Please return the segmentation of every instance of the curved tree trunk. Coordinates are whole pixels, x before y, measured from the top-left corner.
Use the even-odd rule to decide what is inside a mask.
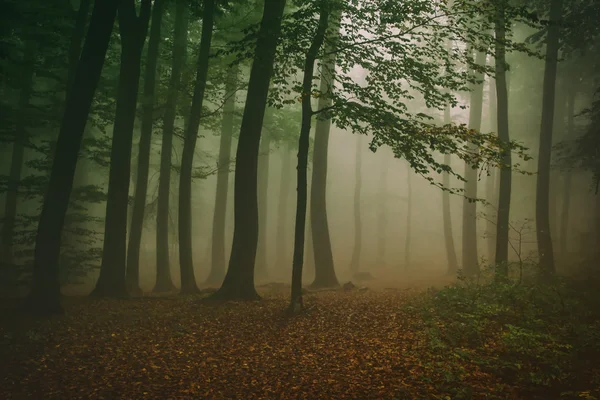
[[[122,40],[121,61],[111,152],[102,260],[99,278],[91,295],[98,297],[127,297],[126,270],[127,222],[130,179],[132,143],[141,65],[142,50],[147,34],[151,10],[151,0],[143,0],[139,18],[136,13],[134,0],[121,2],[118,13],[120,34]]]
[[[462,267],[465,274],[469,276],[479,273],[478,253],[477,244],[477,209],[475,200],[477,197],[478,176],[477,169],[473,168],[470,164],[465,163],[464,179],[466,179],[463,203],[462,262]],[[471,92],[470,98],[469,129],[473,129],[477,131],[481,130],[481,122],[483,98],[483,83],[474,85]],[[478,52],[475,61],[478,65],[485,65],[486,57],[486,53]],[[470,144],[470,150],[474,152],[478,151],[477,146]],[[477,79],[483,79],[483,74],[477,73]]]
[[[362,244],[362,225],[360,207],[362,184],[362,135],[359,135],[356,140],[355,165],[355,177],[354,200],[354,244],[350,267],[350,271],[354,273],[358,272],[360,265],[360,259]]]
[[[452,223],[450,201],[450,193],[445,190],[442,193],[442,201],[443,223],[444,235],[448,266],[447,271],[447,275],[455,275],[458,271],[458,264],[454,241]],[[444,112],[444,124],[451,124],[450,106],[447,105]],[[443,179],[442,183],[445,188],[450,188],[450,175],[448,172],[444,172],[442,178]],[[444,154],[444,164],[449,166],[451,163],[451,154]]]
[[[234,203],[234,232],[229,267],[221,288],[212,297],[216,299],[235,299],[250,300],[259,298],[254,285],[254,271],[258,237],[257,169],[260,139],[271,76],[273,71],[276,47],[278,43],[285,4],[285,0],[265,0],[262,20],[260,25],[253,64],[251,70],[236,156]]]
[[[217,182],[215,201],[215,208],[213,216],[211,260],[211,269],[206,284],[210,286],[221,284],[225,275],[225,243],[226,219],[229,178],[229,173],[231,161],[231,155],[232,139],[234,123],[233,115],[235,111],[235,98],[237,86],[238,67],[233,65],[228,72],[225,94],[219,151]]]
[[[550,166],[551,160],[553,123],[554,115],[556,80],[559,45],[560,30],[559,26],[561,19],[563,5],[562,0],[552,0],[550,6],[550,20],[546,42],[546,48],[541,125],[538,158],[538,172],[536,188],[536,230],[540,267],[545,278],[555,274],[555,265],[553,245],[550,230],[549,207]]]
[[[177,0],[174,30],[174,39],[171,74],[163,122],[159,178],[156,224],[156,258],[157,280],[158,282],[158,270],[162,271],[161,275],[170,276],[169,247],[170,191],[172,159],[174,125],[177,112],[177,103],[187,44],[188,15],[187,0]]]
[[[319,50],[323,43],[328,24],[329,12],[329,5],[324,2],[321,7],[318,27],[310,47],[306,55],[304,70],[302,92],[302,120],[298,150],[297,185],[297,206],[295,226],[291,298],[289,310],[294,311],[303,308],[302,293],[302,276],[304,247],[306,227],[307,193],[307,174],[310,130],[313,113],[311,102],[311,95],[315,61]]]
[[[140,268],[139,261],[147,192],[153,122],[153,111],[155,104],[156,71],[157,67],[159,45],[161,36],[161,25],[164,8],[164,0],[156,0],[154,4],[148,46],[142,105],[142,112],[141,131],[137,161],[137,169],[134,200],[127,254],[127,263],[126,280],[129,293],[135,295],[142,295],[139,283],[139,276]],[[161,274],[161,270],[157,270],[157,281],[154,291],[168,291],[174,289],[170,275]]]
[[[279,270],[283,269],[288,260],[287,250],[288,248],[287,234],[288,224],[288,207],[290,190],[292,178],[292,164],[290,159],[291,151],[291,145],[287,143],[281,154],[281,160],[282,166],[280,178],[277,218],[276,251],[277,269]]]
[[[181,293],[196,293],[198,289],[195,277],[193,262],[191,193],[192,189],[192,181],[193,159],[195,150],[208,74],[210,49],[212,39],[215,5],[215,0],[204,0],[202,31],[200,46],[197,63],[196,80],[193,98],[185,133],[181,162],[179,197],[178,228],[179,232],[179,256],[181,279]]]
[[[315,133],[312,176],[311,183],[310,214],[315,266],[315,278],[311,286],[315,288],[334,287],[339,285],[335,271],[328,223],[326,199],[327,191],[327,179],[328,149],[331,121],[325,114],[317,117]],[[335,54],[325,56],[321,63],[321,76],[320,89],[321,95],[318,102],[318,109],[323,109],[332,105],[332,101],[327,95],[334,80],[335,70]],[[330,35],[331,43],[324,48],[327,54],[333,47],[332,43],[338,35],[341,14],[335,16],[331,25],[332,31]]]
[[[61,312],[59,274],[60,239],[71,193],[78,155],[84,130],[94,94],[99,80],[114,23],[119,0],[107,0],[95,2],[90,25],[73,81],[72,89],[66,105],[56,146],[56,151],[62,157],[55,157],[52,164],[49,186],[44,201],[37,231],[34,257],[33,284],[32,291],[28,299],[28,308],[32,311],[45,314]]]

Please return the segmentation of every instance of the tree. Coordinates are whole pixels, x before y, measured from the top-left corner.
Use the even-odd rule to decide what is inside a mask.
[[[163,121],[160,163],[156,223],[156,258],[157,278],[160,270],[161,276],[170,276],[169,249],[169,212],[172,159],[172,145],[179,93],[187,46],[188,18],[188,0],[176,0],[176,4],[171,71]]]
[[[140,75],[142,51],[146,39],[152,6],[151,0],[143,0],[138,17],[134,0],[127,0],[120,2],[118,16],[121,41],[121,58],[119,79],[110,160],[110,165],[102,259],[100,274],[92,295],[98,297],[127,297],[128,293],[125,279],[126,271],[127,220],[128,208],[132,143]]]
[[[33,281],[32,291],[28,300],[28,309],[40,313],[54,313],[61,312],[59,274],[60,239],[71,192],[78,155],[84,130],[96,87],[98,83],[103,65],[119,3],[118,0],[95,1],[88,31],[73,81],[72,89],[66,105],[56,146],[56,153],[62,156],[54,157],[47,194],[44,201],[37,231],[34,258]]]
[[[161,36],[161,26],[165,3],[164,0],[156,0],[152,9],[151,25],[148,43],[148,50],[144,80],[141,129],[137,161],[137,168],[135,190],[130,232],[127,253],[127,261],[126,280],[129,293],[137,295],[142,294],[139,285],[139,274],[140,268],[139,263],[140,249],[145,211],[150,161],[150,150],[152,138],[155,101],[156,77],[159,48]],[[160,292],[174,290],[170,275],[161,269],[157,269],[157,279],[154,291]]]
[[[218,160],[218,165],[217,184],[215,196],[215,208],[213,216],[211,260],[211,268],[209,276],[207,280],[207,285],[220,285],[225,275],[225,228],[229,179],[229,173],[231,166],[231,150],[234,125],[235,98],[238,80],[238,66],[233,66],[229,67],[225,91],[225,97],[221,129]]]
[[[358,272],[360,264],[360,256],[362,244],[362,228],[360,208],[360,203],[362,184],[362,135],[358,135],[356,139],[355,170],[354,205],[353,213],[354,217],[354,243],[350,267],[350,271],[354,273]]]
[[[259,298],[254,286],[254,270],[258,236],[257,169],[260,139],[269,88],[285,4],[285,0],[265,0],[262,19],[256,41],[254,60],[252,65],[236,155],[234,198],[234,234],[228,270],[222,285],[212,298],[217,299],[242,299],[249,300]]]
[[[198,291],[194,271],[192,253],[192,230],[191,191],[193,160],[207,82],[210,52],[213,30],[215,7],[215,0],[204,0],[203,4],[202,31],[200,46],[197,63],[196,78],[193,97],[184,137],[184,144],[181,159],[178,224],[179,232],[179,250],[181,278],[181,293],[194,293]]]
[[[497,133],[498,129],[497,118],[497,97],[495,80],[490,76],[488,90],[488,131]],[[495,206],[497,209],[497,200],[498,196],[497,191],[499,185],[497,181],[499,181],[498,172],[497,168],[490,166],[485,184],[485,198],[489,204],[489,208],[493,211]],[[496,232],[496,226],[491,218],[486,218],[487,248],[488,261],[495,259]]]
[[[552,140],[555,98],[556,80],[560,34],[560,27],[563,4],[562,0],[552,0],[550,4],[550,15],[546,41],[545,69],[544,71],[542,112],[539,144],[536,192],[536,233],[538,245],[539,261],[543,276],[547,277],[555,273],[554,253],[550,229],[549,212],[549,202],[550,168],[552,148]]]
[[[448,190],[442,190],[442,197],[443,228],[444,232],[445,244],[448,265],[447,270],[448,275],[455,275],[458,270],[458,264],[454,241],[450,205],[450,194]],[[448,104],[444,110],[444,124],[447,125],[451,123],[450,107]],[[445,188],[450,188],[450,176],[449,172],[443,172],[442,183]],[[451,161],[451,155],[447,152],[444,156],[444,165],[450,165]]]
[[[287,252],[288,246],[287,229],[289,221],[288,214],[288,207],[291,185],[292,165],[291,158],[292,150],[291,143],[287,142],[282,149],[281,154],[281,160],[282,166],[280,178],[278,202],[277,219],[276,244],[276,262],[277,268],[282,268],[288,259]]]
[[[568,252],[569,215],[571,206],[572,188],[573,173],[570,169],[566,171],[564,176],[563,199],[560,219],[559,250],[560,257],[564,260],[566,259]],[[574,134],[574,126],[575,110],[574,106],[577,95],[577,91],[576,84],[572,83],[569,88],[567,103],[567,127],[566,134],[571,138]]]
[[[410,267],[411,261],[411,252],[410,254],[411,247],[412,221],[413,187],[412,181],[413,171],[410,165],[411,164],[407,164],[407,173],[406,177],[407,181],[407,204],[406,225],[405,223],[406,231],[404,247],[404,267],[407,271]]]
[[[377,218],[378,242],[376,263],[381,266],[386,264],[385,258],[387,237],[388,199],[388,177],[390,157],[384,153],[381,166],[378,195],[380,203]]]
[[[302,277],[306,225],[307,193],[308,187],[307,178],[309,143],[311,124],[314,113],[312,109],[311,100],[313,85],[314,66],[320,49],[324,41],[330,13],[330,4],[325,0],[320,0],[319,5],[319,22],[313,39],[307,52],[304,67],[302,87],[302,122],[298,146],[297,189],[297,205],[294,238],[294,247],[292,271],[292,289],[289,310],[293,312],[303,307],[302,294]]]
[[[498,276],[508,278],[509,223],[512,173],[511,169],[512,163],[512,157],[507,145],[510,143],[508,111],[508,91],[506,77],[506,68],[505,47],[506,35],[505,28],[507,23],[505,13],[505,4],[504,0],[497,6],[495,26],[496,43],[495,48],[495,71],[497,106],[497,126],[499,139],[503,146],[499,188],[498,207],[496,227],[495,263]]]
[[[273,117],[273,109],[267,108],[265,115],[265,121],[263,124],[263,131],[261,138],[259,150],[258,169],[258,186],[259,234],[256,261],[256,275],[265,278],[268,276],[268,258],[267,253],[268,245],[268,198],[269,176],[269,168],[271,141],[272,134],[268,129],[272,127]],[[265,126],[270,127],[265,130]]]

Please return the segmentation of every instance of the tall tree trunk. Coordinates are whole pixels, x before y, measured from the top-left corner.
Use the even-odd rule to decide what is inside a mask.
[[[28,308],[32,311],[46,314],[63,312],[60,303],[59,261],[62,230],[72,188],[78,155],[84,130],[94,94],[99,80],[115,19],[119,0],[107,0],[95,2],[90,25],[76,71],[71,91],[62,120],[55,153],[62,155],[53,159],[48,191],[44,201],[37,231],[34,258],[33,281],[32,291],[28,299]]]
[[[227,81],[225,91],[224,108],[222,120],[218,165],[217,183],[215,199],[215,208],[213,216],[212,238],[211,261],[211,269],[206,283],[209,285],[220,285],[225,275],[225,245],[226,217],[229,180],[229,173],[231,162],[231,155],[232,139],[234,124],[235,98],[238,80],[238,66],[231,66],[228,72]]]
[[[378,266],[382,266],[386,265],[386,253],[387,231],[387,224],[388,212],[387,208],[388,202],[388,177],[390,157],[385,153],[381,155],[383,158],[381,166],[380,176],[379,191],[378,195],[380,203],[377,218],[377,232],[378,230],[377,238],[378,242],[377,247],[376,263]]]
[[[259,221],[259,233],[256,262],[255,276],[265,279],[268,275],[268,254],[267,250],[268,236],[268,191],[269,169],[271,134],[263,128],[263,132],[260,143],[258,165],[258,199]],[[265,115],[265,121],[270,123],[262,125],[269,125],[272,120],[273,109],[267,108]]]
[[[200,122],[209,66],[209,60],[213,29],[215,6],[215,0],[204,0],[204,4],[201,41],[197,64],[197,71],[195,87],[188,122],[186,128],[181,163],[179,194],[179,211],[178,215],[180,268],[181,276],[181,293],[194,293],[198,291],[193,265],[192,236],[192,216],[191,203],[193,159]]]
[[[443,223],[444,235],[448,266],[447,271],[447,275],[455,275],[458,271],[458,264],[454,241],[452,223],[450,201],[450,193],[445,190],[442,193],[442,201]],[[444,124],[451,124],[450,105],[447,105],[444,112]],[[446,188],[450,188],[450,175],[448,172],[444,172],[442,177],[443,181],[443,186]],[[451,154],[444,154],[444,164],[449,166],[451,163]]]
[[[326,115],[318,115],[316,123],[313,158],[313,166],[311,183],[310,214],[315,266],[315,278],[311,286],[315,288],[335,287],[339,285],[335,272],[327,214],[327,204],[326,200],[327,190],[328,149],[331,121]],[[320,97],[318,103],[318,109],[323,109],[332,106],[332,100],[328,94],[334,83],[336,58],[335,53],[331,53],[336,39],[339,35],[339,22],[342,18],[339,12],[332,19],[328,43],[325,48],[325,52],[330,54],[324,57],[321,63]]]
[[[100,274],[92,295],[98,297],[127,297],[126,270],[127,221],[130,179],[132,142],[139,84],[142,50],[146,39],[152,5],[150,0],[143,0],[139,16],[136,15],[135,2],[130,0],[120,2],[118,15],[120,34],[122,43],[120,72],[111,152],[103,250]]]
[[[280,34],[282,18],[286,0],[265,0],[262,20],[260,26],[247,92],[247,96],[243,114],[236,157],[234,200],[234,234],[228,270],[221,287],[213,296],[218,299],[255,299],[259,298],[254,285],[254,271],[258,237],[257,170],[259,146],[269,87],[274,65],[275,53]]]
[[[69,50],[69,58],[67,82],[67,100],[71,90],[76,70],[81,53],[81,48],[83,40],[85,36],[85,30],[87,23],[89,11],[91,6],[92,0],[80,0],[79,4],[79,8],[76,14],[75,24],[71,38]]]
[[[328,2],[322,2],[320,6],[320,13],[318,26],[314,37],[305,59],[302,92],[302,118],[298,149],[297,186],[297,205],[295,227],[291,298],[289,310],[293,312],[303,307],[302,294],[302,273],[306,226],[307,194],[308,187],[307,182],[308,157],[310,132],[313,113],[311,101],[312,86],[315,60],[324,40],[330,12]]]
[[[464,273],[469,276],[479,273],[478,253],[477,244],[477,211],[476,202],[473,200],[477,198],[478,175],[477,169],[472,167],[472,165],[465,163],[464,179],[466,179],[463,203],[462,252],[462,260]],[[478,131],[481,129],[481,123],[483,99],[483,83],[473,85],[470,97],[469,128]],[[486,59],[486,54],[478,51],[475,62],[479,65],[485,65]],[[475,152],[479,151],[476,145],[470,145],[470,150]],[[483,80],[483,75],[480,73],[476,73],[477,79]]]
[[[487,248],[487,254],[488,260],[491,264],[495,257],[495,248],[497,233],[496,225],[492,219],[497,216],[497,202],[496,183],[498,172],[497,167],[490,166],[485,184],[485,199],[491,204],[488,209],[493,212],[486,218]],[[488,121],[489,126],[488,131],[498,134],[497,109],[497,99],[495,78],[490,77],[488,91],[489,102],[488,107],[489,114]]]
[[[496,226],[496,245],[495,262],[497,275],[504,278],[508,277],[509,220],[510,216],[510,205],[512,181],[512,159],[510,150],[506,149],[502,153],[502,167],[500,171],[500,175],[497,219]],[[497,110],[497,126],[499,139],[503,146],[508,147],[510,141],[508,111],[508,89],[506,73],[505,44],[506,37],[505,30],[506,21],[505,12],[505,4],[503,0],[498,7],[495,25],[496,44],[495,55],[495,67]]]
[[[154,4],[148,46],[148,50],[144,82],[144,89],[143,93],[141,130],[137,161],[137,169],[134,199],[129,240],[127,251],[127,265],[126,276],[127,286],[130,294],[138,295],[142,294],[139,284],[139,276],[140,268],[139,261],[146,202],[153,123],[153,114],[155,103],[156,74],[159,46],[161,35],[161,24],[164,11],[164,0],[156,0]],[[169,271],[157,270],[157,278],[154,290],[160,292],[169,291],[174,289]]]
[[[288,260],[287,250],[288,248],[287,244],[288,214],[288,206],[291,183],[292,165],[290,158],[291,152],[291,146],[288,142],[281,151],[281,158],[282,166],[280,178],[278,202],[277,219],[276,252],[277,268],[281,270]]]
[[[538,172],[536,190],[536,230],[540,267],[545,278],[555,273],[555,266],[553,246],[550,229],[549,212],[549,200],[550,170],[555,97],[556,79],[560,32],[560,26],[563,4],[562,0],[552,0],[550,6],[550,20],[546,42],[546,48],[541,125],[538,158]]]
[[[174,38],[171,73],[163,123],[159,177],[156,223],[156,262],[157,276],[160,269],[162,276],[170,276],[169,245],[169,212],[172,158],[174,125],[177,113],[177,105],[187,45],[188,15],[187,0],[176,0],[176,6],[174,32]]]
[[[27,128],[29,113],[30,98],[32,93],[35,69],[36,46],[34,40],[26,40],[23,58],[23,66],[19,83],[18,116],[16,123],[13,142],[8,184],[5,203],[0,240],[0,260],[9,263],[14,263],[14,233],[16,222],[18,198],[18,194],[21,178],[25,150],[25,146],[28,140],[28,133]]]
[[[360,264],[360,259],[362,243],[362,224],[360,211],[360,207],[362,184],[362,135],[359,135],[356,140],[355,165],[355,177],[354,200],[354,207],[353,211],[354,221],[354,244],[350,267],[350,271],[354,273],[358,272]]]
[[[572,170],[567,170],[564,177],[564,182],[562,206],[560,219],[559,250],[560,257],[563,261],[567,261],[568,251],[569,217],[572,185]],[[576,97],[576,89],[571,85],[568,96],[567,105],[567,136],[572,137],[574,133],[574,118],[575,114],[574,105]]]
[[[412,211],[413,195],[412,178],[413,172],[411,167],[409,163],[407,163],[407,205],[406,228],[406,232],[404,248],[405,264],[405,269],[408,270],[410,266],[411,260],[411,256],[410,252],[411,246],[412,224]]]

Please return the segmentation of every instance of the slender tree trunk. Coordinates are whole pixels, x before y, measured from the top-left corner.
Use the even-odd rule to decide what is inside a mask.
[[[148,51],[144,81],[142,108],[141,132],[137,160],[137,169],[134,200],[127,254],[127,265],[126,276],[127,286],[130,294],[137,295],[142,294],[139,284],[139,278],[140,268],[139,261],[146,202],[153,123],[153,111],[155,104],[156,73],[159,47],[161,36],[161,23],[165,5],[164,0],[155,0],[152,15],[152,19],[148,44]],[[154,291],[162,292],[174,289],[169,271],[157,270],[157,279]]]
[[[178,216],[179,238],[179,257],[181,277],[181,293],[194,293],[198,291],[193,265],[192,224],[192,216],[191,203],[193,159],[195,150],[208,74],[210,50],[213,29],[215,5],[215,0],[204,0],[202,32],[199,55],[198,56],[196,81],[189,118],[186,128],[181,164],[179,194],[179,211]]]
[[[254,271],[258,237],[257,171],[259,146],[269,87],[274,65],[276,47],[279,39],[284,8],[286,0],[265,0],[262,20],[260,25],[253,64],[251,70],[236,156],[234,203],[234,231],[232,247],[228,270],[221,287],[212,297],[218,299],[239,299],[250,300],[259,298],[254,285]]]
[[[476,202],[473,200],[477,198],[478,175],[477,169],[472,167],[472,165],[465,163],[464,179],[466,179],[465,188],[465,197],[463,200],[463,223],[462,246],[462,260],[464,273],[469,276],[479,273],[478,253],[477,244],[477,211]],[[473,86],[470,97],[469,129],[479,131],[481,128],[481,123],[483,99],[483,83]],[[475,61],[478,65],[485,65],[486,57],[486,53],[478,52]],[[471,145],[470,150],[475,152],[479,151],[476,145]],[[483,79],[482,74],[476,73],[477,79]]]
[[[490,166],[485,184],[485,198],[492,205],[488,208],[491,212],[486,220],[487,246],[487,254],[488,260],[491,264],[495,258],[495,246],[497,238],[497,230],[496,225],[493,221],[494,217],[497,217],[497,204],[496,181],[498,173],[497,168],[493,166]],[[488,90],[489,102],[488,107],[489,115],[488,120],[490,132],[498,133],[497,110],[497,99],[495,78],[490,77]]]
[[[302,272],[306,226],[307,194],[308,187],[307,177],[309,142],[311,123],[313,112],[311,104],[311,95],[315,60],[324,40],[330,12],[328,3],[322,1],[318,27],[305,59],[302,92],[302,119],[298,150],[297,185],[297,206],[295,226],[291,300],[289,310],[293,312],[303,307],[302,294]]]
[[[187,0],[177,0],[174,29],[174,38],[171,73],[163,123],[160,164],[156,224],[156,262],[157,276],[160,269],[162,276],[170,276],[169,244],[170,192],[174,125],[177,113],[177,104],[187,44],[188,16]]]
[[[410,267],[411,259],[410,248],[411,250],[412,221],[412,209],[413,197],[412,178],[413,172],[411,166],[407,163],[407,205],[406,228],[406,232],[404,248],[405,264],[405,268],[407,271]]]
[[[358,135],[356,142],[355,163],[355,177],[354,200],[354,244],[350,267],[350,271],[354,273],[358,272],[360,265],[360,259],[362,243],[362,224],[360,211],[360,207],[362,184],[362,135]]]
[[[12,152],[8,184],[5,203],[0,240],[0,260],[9,263],[14,263],[14,234],[16,222],[19,189],[23,164],[25,150],[25,146],[28,140],[28,132],[27,128],[29,112],[30,99],[32,93],[35,69],[35,59],[36,47],[35,42],[31,40],[26,40],[23,58],[23,67],[21,71],[18,105],[19,114],[16,123],[12,148]]]
[[[232,138],[234,125],[235,99],[237,86],[238,66],[232,66],[229,71],[226,84],[224,108],[222,121],[219,154],[217,182],[215,202],[215,208],[213,218],[211,260],[211,270],[206,283],[211,286],[221,284],[225,275],[225,237],[226,217],[229,180],[229,173],[231,161],[231,156]]]
[[[564,182],[562,206],[560,220],[559,249],[560,256],[562,260],[566,261],[568,254],[569,215],[570,211],[571,194],[572,186],[572,170],[567,170],[564,177]],[[572,137],[574,133],[574,106],[576,95],[576,89],[572,86],[570,86],[567,105],[567,130],[566,134],[570,137]]]
[[[269,170],[270,150],[271,136],[268,131],[265,132],[263,126],[263,132],[260,143],[258,165],[258,199],[259,221],[259,235],[256,260],[256,265],[255,276],[265,279],[268,275],[268,254],[267,250],[268,236],[268,192]],[[271,122],[272,118],[272,114],[274,110],[267,108],[265,115],[265,121]],[[262,124],[266,126],[271,124]]]
[[[277,268],[281,270],[288,260],[287,246],[288,210],[289,197],[292,178],[292,164],[290,159],[291,151],[291,146],[289,143],[282,149],[281,158],[282,166],[280,178],[277,219],[276,252]]]
[[[339,285],[335,271],[328,223],[326,198],[327,192],[327,181],[328,149],[331,121],[326,115],[318,115],[316,123],[313,159],[313,165],[311,185],[310,214],[314,254],[315,272],[315,278],[311,286],[315,288],[335,287]],[[334,53],[325,57],[321,62],[321,74],[320,91],[321,95],[318,102],[318,109],[323,109],[332,106],[332,101],[328,94],[334,82],[336,61]],[[330,40],[324,51],[328,54],[333,48],[335,40],[339,35],[339,23],[342,14],[338,13],[332,20]]]
[[[139,84],[142,50],[147,34],[151,10],[151,0],[143,0],[139,18],[136,14],[134,0],[121,2],[118,13],[120,33],[122,41],[121,62],[115,119],[113,131],[107,200],[103,250],[100,274],[92,295],[98,297],[127,297],[126,270],[127,221],[130,179],[132,142]]]
[[[549,212],[549,202],[550,168],[551,158],[556,79],[560,32],[560,26],[563,4],[562,0],[552,0],[550,6],[550,20],[546,42],[546,48],[541,125],[539,147],[537,184],[536,189],[536,230],[540,265],[544,278],[555,274],[555,266],[553,246],[550,229]]]
[[[32,291],[28,300],[29,311],[46,314],[63,312],[60,303],[59,261],[62,230],[72,188],[78,155],[84,130],[94,94],[99,80],[114,23],[119,0],[96,1],[91,18],[91,22],[74,78],[71,93],[67,102],[56,147],[56,153],[61,155],[53,160],[48,190],[43,205],[36,237]]]
[[[444,234],[448,265],[447,270],[447,275],[455,275],[458,271],[458,264],[454,241],[452,223],[450,201],[450,193],[445,190],[442,193],[442,201],[443,223]],[[451,124],[450,105],[447,105],[444,112],[444,124]],[[442,177],[443,181],[443,186],[446,188],[450,188],[450,175],[448,172],[444,172]],[[444,164],[449,166],[451,163],[451,154],[444,154]]]
[[[387,197],[388,191],[388,177],[390,157],[386,154],[382,154],[383,157],[380,174],[379,194],[378,193],[380,203],[379,207],[377,220],[378,242],[377,248],[376,263],[378,266],[382,266],[386,265],[386,252],[387,230],[387,224],[388,212],[387,207],[388,201]]]
[[[83,40],[85,36],[85,30],[87,23],[89,11],[91,6],[92,0],[80,0],[79,4],[79,8],[77,12],[74,29],[71,38],[69,50],[69,58],[67,82],[67,99],[71,90],[76,70],[81,53],[81,48]]]
[[[512,180],[512,159],[510,150],[505,149],[502,154],[502,167],[500,171],[500,176],[497,219],[496,226],[496,249],[495,258],[497,276],[504,278],[508,277],[509,220],[510,216],[510,204]],[[505,31],[506,18],[505,13],[505,5],[504,0],[498,8],[495,26],[496,43],[495,56],[495,67],[497,110],[497,119],[498,135],[501,143],[507,147],[510,143],[508,109],[508,92],[506,74],[505,43],[506,38]]]

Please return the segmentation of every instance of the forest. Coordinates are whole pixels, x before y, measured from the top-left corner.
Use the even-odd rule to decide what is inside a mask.
[[[2,0],[0,8],[0,399],[600,399],[600,0]]]

